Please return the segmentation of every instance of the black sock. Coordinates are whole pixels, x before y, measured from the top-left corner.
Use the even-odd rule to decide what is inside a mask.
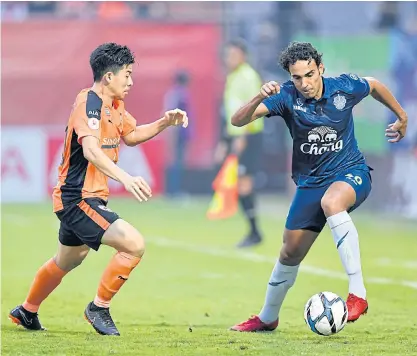
[[[258,229],[257,227],[256,214],[254,200],[254,195],[252,192],[251,194],[242,196],[242,195],[238,196],[242,207],[244,211],[246,217],[250,225],[250,229],[251,229],[250,233],[253,234],[259,235]]]
[[[92,311],[98,311],[103,309],[107,309],[106,308],[100,307],[94,304],[94,303],[93,301],[90,305],[89,309]]]
[[[35,312],[31,312],[27,310],[22,306],[21,307],[27,315],[28,313],[29,315],[30,316],[34,316],[38,314]]]

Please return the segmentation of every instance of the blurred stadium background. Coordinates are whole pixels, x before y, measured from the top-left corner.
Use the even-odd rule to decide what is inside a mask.
[[[408,135],[399,145],[389,145],[384,138],[384,127],[395,119],[390,112],[368,97],[356,108],[355,126],[359,144],[373,169],[374,191],[357,216],[359,233],[367,236],[361,240],[369,286],[375,298],[384,295],[386,299],[378,305],[374,299],[368,322],[356,325],[358,341],[366,330],[372,346],[385,341],[371,331],[403,336],[415,346],[395,349],[391,339],[376,353],[401,354],[417,352],[415,337],[417,330],[415,307],[417,284],[416,272],[417,238],[417,2],[125,2],[11,1],[1,3],[1,148],[2,258],[2,323],[8,310],[22,299],[37,267],[53,253],[56,245],[57,219],[51,214],[50,197],[61,155],[65,127],[76,93],[93,83],[88,61],[90,53],[99,43],[113,41],[131,46],[139,60],[134,75],[134,86],[127,99],[127,107],[140,124],[158,119],[165,109],[166,97],[178,73],[187,73],[190,85],[190,143],[186,153],[181,197],[172,200],[170,184],[175,166],[175,129],[168,130],[153,140],[134,149],[121,148],[120,166],[132,174],[144,176],[157,194],[156,202],[138,206],[116,182],[111,184],[115,210],[139,227],[149,239],[150,256],[135,278],[150,288],[138,292],[133,281],[114,301],[121,323],[130,316],[123,303],[136,303],[137,293],[144,302],[137,307],[142,317],[135,325],[126,323],[120,329],[127,330],[132,338],[149,336],[136,329],[143,321],[151,331],[169,329],[173,340],[159,345],[148,342],[149,354],[171,355],[183,347],[181,355],[245,353],[270,355],[275,346],[284,347],[293,338],[284,333],[295,331],[294,339],[309,343],[305,347],[309,354],[323,354],[321,347],[330,346],[324,354],[345,354],[338,343],[347,343],[347,336],[316,344],[314,335],[307,338],[297,329],[302,323],[302,304],[313,293],[327,288],[343,295],[347,287],[328,231],[309,257],[299,283],[303,293],[294,292],[284,315],[283,334],[276,338],[262,338],[262,345],[249,336],[224,337],[211,328],[223,329],[257,311],[263,301],[265,287],[280,241],[282,226],[294,187],[289,177],[291,143],[284,122],[277,118],[266,121],[263,144],[262,170],[256,178],[257,189],[260,193],[261,216],[266,242],[251,254],[239,253],[232,248],[244,231],[243,220],[237,217],[225,222],[206,222],[204,215],[212,192],[211,183],[218,169],[213,162],[213,154],[223,118],[222,101],[225,71],[222,55],[224,44],[231,39],[242,38],[248,43],[251,64],[260,72],[264,80],[286,81],[288,76],[276,66],[278,54],[291,40],[311,41],[323,53],[327,76],[350,71],[362,76],[375,76],[389,86],[409,115]],[[67,336],[75,341],[89,327],[76,320],[91,296],[109,254],[96,254],[59,289],[49,303],[71,313],[64,320],[48,307],[42,314],[51,328],[68,330],[74,321],[75,332]],[[33,350],[34,336],[23,340],[24,350],[17,352],[13,343],[23,336],[13,333],[10,325],[3,341],[5,354],[103,355],[115,350],[120,354],[135,352],[135,344],[129,344],[131,349],[93,341],[93,346],[103,349],[78,349],[58,333],[41,340],[52,349]],[[190,335],[169,327],[190,324],[201,325],[207,339],[221,338],[221,352],[212,344],[196,346]],[[37,253],[22,261],[19,252],[22,246]],[[400,295],[393,292],[390,286],[402,287]],[[60,349],[51,347],[49,342],[58,342]],[[303,354],[303,343],[294,354]],[[71,297],[74,287],[83,286]]]
[[[223,43],[237,37],[246,39],[250,50],[250,61],[266,80],[286,81],[288,76],[277,67],[277,55],[290,40],[309,40],[323,52],[327,75],[349,72],[377,77],[388,85],[408,112],[410,119],[408,136],[397,146],[387,145],[383,133],[384,126],[394,119],[387,110],[368,97],[356,110],[356,131],[360,145],[374,169],[374,191],[366,206],[375,210],[394,210],[411,217],[417,218],[417,192],[414,181],[417,171],[417,125],[413,119],[417,111],[417,4],[413,2],[200,2],[2,2],[2,172],[3,202],[33,202],[47,200],[56,179],[56,167],[60,159],[63,132],[76,92],[92,83],[88,60],[91,50],[104,41],[117,41],[131,46],[138,58],[133,91],[127,99],[127,106],[141,124],[159,118],[164,108],[164,96],[169,90],[177,72],[184,71],[190,76],[190,115],[192,122],[190,143],[186,155],[186,169],[181,189],[188,194],[208,194],[214,167],[212,158],[222,118],[222,95],[225,73],[222,57]],[[288,174],[291,145],[285,126],[280,119],[268,120],[264,136],[262,169],[257,178],[258,189],[265,192],[284,193],[293,189]],[[148,178],[159,193],[169,192],[169,177],[173,160],[172,144],[174,132],[170,130],[133,152],[122,150],[120,166]],[[123,194],[122,189],[114,183],[113,194]]]

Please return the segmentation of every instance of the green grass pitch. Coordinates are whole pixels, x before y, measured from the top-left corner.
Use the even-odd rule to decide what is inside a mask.
[[[287,201],[277,205],[278,197],[264,206],[261,216],[262,229],[265,235],[265,243],[251,250],[239,251],[233,247],[245,233],[246,227],[240,215],[226,221],[209,222],[204,218],[209,199],[195,199],[184,205],[161,199],[142,204],[129,200],[113,200],[109,206],[143,233],[147,242],[147,250],[141,263],[112,303],[111,312],[122,336],[118,338],[99,336],[83,318],[84,308],[94,296],[102,272],[113,252],[110,248],[102,247],[98,254],[92,251],[82,265],[64,278],[63,282],[40,308],[40,320],[49,331],[33,333],[17,327],[7,319],[9,310],[23,301],[36,269],[54,254],[57,243],[58,219],[51,213],[51,203],[28,205],[2,205],[2,355],[98,355],[300,355],[417,355],[417,223],[374,216],[359,211],[352,214],[360,235],[363,268],[370,306],[368,314],[335,336],[323,337],[313,334],[303,322],[303,307],[310,296],[321,291],[331,291],[347,298],[347,284],[339,258],[328,228],[321,235],[304,262],[295,285],[289,292],[280,315],[281,325],[273,333],[247,334],[228,331],[228,327],[258,313],[263,303],[267,282],[280,246]]]

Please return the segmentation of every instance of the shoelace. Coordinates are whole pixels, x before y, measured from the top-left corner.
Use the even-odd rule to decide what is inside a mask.
[[[106,309],[101,311],[100,315],[104,325],[108,327],[113,327],[115,326],[113,321],[111,317],[108,309]]]
[[[241,323],[240,325],[247,325],[253,323],[257,318],[257,316],[256,315],[252,315],[249,319]]]
[[[354,295],[351,294],[348,296],[347,303],[352,303],[356,302],[359,298]]]

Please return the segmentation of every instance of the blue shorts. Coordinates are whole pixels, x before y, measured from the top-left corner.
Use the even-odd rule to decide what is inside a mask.
[[[285,227],[290,230],[294,230],[303,229],[317,232],[321,232],[326,223],[326,218],[323,210],[321,206],[321,200],[327,190],[332,183],[339,181],[346,182],[352,186],[356,193],[356,200],[354,205],[350,208],[348,212],[353,211],[363,203],[369,195],[371,191],[372,181],[370,172],[366,170],[353,168],[345,171],[340,174],[334,179],[324,186],[313,188],[302,188],[298,187],[288,214]]]

